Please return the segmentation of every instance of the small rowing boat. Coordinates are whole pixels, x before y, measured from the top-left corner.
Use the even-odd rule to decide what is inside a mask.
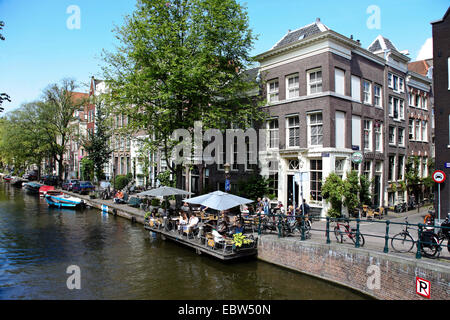
[[[45,195],[45,198],[47,202],[50,207],[66,208],[70,208],[74,209],[82,207],[85,205],[85,202],[81,199],[63,194],[64,193],[56,194],[52,192],[49,194]]]
[[[54,191],[55,189],[55,187],[53,186],[49,186],[45,185],[40,187],[39,192],[40,196],[43,197],[47,194],[49,194],[49,191]]]
[[[23,185],[25,189],[28,193],[35,194],[39,194],[39,190],[42,186],[42,184],[37,183],[33,182],[29,182]]]

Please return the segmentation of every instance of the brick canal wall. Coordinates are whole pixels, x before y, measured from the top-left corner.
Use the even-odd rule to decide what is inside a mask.
[[[258,258],[264,261],[293,270],[334,282],[362,292],[378,299],[389,300],[415,300],[426,299],[416,294],[416,276],[431,281],[431,299],[446,300],[450,299],[450,265],[445,265],[428,262],[424,259],[417,259],[376,252],[359,248],[349,247],[337,244],[325,244],[289,239],[279,239],[275,236],[262,236],[258,242]],[[379,283],[376,278],[379,273]]]

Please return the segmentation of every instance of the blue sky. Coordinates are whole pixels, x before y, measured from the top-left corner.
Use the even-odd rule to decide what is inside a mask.
[[[81,86],[79,91],[86,92],[88,88],[82,85],[88,83],[91,76],[101,77],[101,49],[113,50],[115,37],[111,31],[115,25],[120,25],[123,21],[123,17],[133,11],[135,4],[134,0],[109,1],[105,0],[0,0],[0,20],[7,24],[1,32],[7,39],[0,42],[0,92],[7,92],[14,101],[3,103],[6,111],[13,110],[22,104],[39,98],[44,88],[49,84],[57,82],[66,77],[74,78]],[[399,50],[409,49],[411,60],[415,61],[423,45],[432,35],[430,22],[442,18],[449,5],[448,0],[361,0],[357,1],[343,0],[277,0],[246,0],[241,2],[248,8],[251,29],[259,36],[252,53],[256,55],[269,49],[290,29],[295,29],[313,22],[318,16],[324,24],[338,33],[360,39],[363,47],[367,48],[377,35],[381,34],[391,40]],[[73,4],[80,8],[80,29],[68,29],[66,22],[72,14],[65,11]],[[370,5],[376,5],[380,10],[380,29],[369,29],[366,22],[372,14],[366,12]]]

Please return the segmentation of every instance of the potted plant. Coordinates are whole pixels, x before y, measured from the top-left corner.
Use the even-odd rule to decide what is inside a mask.
[[[159,209],[160,204],[160,200],[158,198],[154,198],[151,200],[150,211],[153,211],[155,209]]]
[[[248,248],[252,246],[254,242],[254,240],[249,238],[241,233],[237,233],[233,235],[233,250],[234,250],[238,251],[239,249]]]

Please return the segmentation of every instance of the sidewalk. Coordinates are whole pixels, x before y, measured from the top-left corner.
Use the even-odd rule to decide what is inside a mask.
[[[363,235],[365,239],[365,244],[363,248],[382,253],[384,253],[386,229],[386,221],[389,220],[389,236],[388,245],[389,253],[398,256],[402,256],[411,258],[415,258],[417,250],[416,246],[408,253],[400,253],[394,252],[391,246],[391,238],[396,234],[403,231],[404,225],[392,224],[392,222],[405,223],[405,217],[408,217],[408,222],[411,224],[423,223],[424,216],[428,213],[428,205],[421,208],[418,214],[417,209],[403,213],[389,214],[381,219],[367,220],[363,218],[360,223],[360,231]],[[324,219],[320,221],[314,221],[312,225],[311,238],[304,241],[312,241],[318,243],[326,243],[326,220]],[[446,248],[447,240],[444,240],[442,250],[438,259],[431,259],[424,257],[421,259],[433,263],[450,265],[450,254]],[[337,243],[333,230],[336,224],[330,221],[330,231],[329,235],[331,243]],[[344,236],[344,241],[341,245],[354,247],[355,245],[350,238]],[[414,239],[417,240],[417,227],[411,227],[409,230]],[[301,241],[299,236],[291,236],[284,238],[290,241]],[[350,223],[352,228],[356,228],[356,221]],[[272,236],[277,234],[272,231]]]

